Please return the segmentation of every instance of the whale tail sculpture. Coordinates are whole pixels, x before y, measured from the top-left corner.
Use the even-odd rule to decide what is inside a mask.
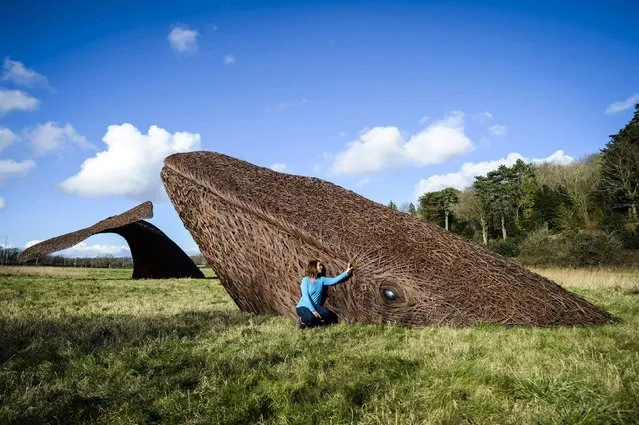
[[[127,242],[130,248],[134,266],[132,279],[194,278],[204,278],[204,274],[183,250],[155,226],[144,220],[153,216],[153,207],[151,202],[147,201],[121,214],[107,218],[89,227],[48,239],[28,248],[20,254],[19,260],[23,262],[71,247],[96,234],[107,233],[114,233],[123,237]]]
[[[308,259],[321,259],[330,271],[338,271],[351,261],[355,267],[355,273],[349,282],[331,288],[327,305],[346,322],[463,326],[487,322],[509,325],[578,325],[612,323],[618,321],[615,317],[548,279],[532,272],[474,243],[431,224],[398,212],[331,183],[319,179],[281,173],[215,152],[191,152],[170,155],[165,160],[161,175],[165,188],[183,223],[190,232],[210,266],[215,270],[228,293],[241,310],[294,317],[294,307],[300,295],[299,282]]]

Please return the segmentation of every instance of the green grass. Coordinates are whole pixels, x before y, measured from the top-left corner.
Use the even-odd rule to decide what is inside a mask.
[[[131,281],[127,270],[0,269],[0,424],[58,423],[293,424],[488,424],[592,424],[637,423],[639,416],[639,271],[589,271],[538,270],[622,318],[623,324],[596,327],[548,329],[485,326],[469,329],[429,328],[341,324],[327,329],[298,330],[292,319],[240,313],[209,270],[206,280]]]

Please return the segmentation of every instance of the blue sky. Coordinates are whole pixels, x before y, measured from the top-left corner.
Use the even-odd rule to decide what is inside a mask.
[[[3,24],[0,29],[0,241],[22,248],[25,244],[84,227],[150,199],[155,205],[154,223],[188,252],[198,249],[163,192],[158,173],[162,158],[172,152],[198,149],[213,150],[290,173],[323,178],[382,203],[415,201],[420,193],[450,185],[463,188],[476,175],[518,158],[567,162],[597,151],[631,117],[633,103],[639,102],[639,30],[635,21],[639,7],[635,1],[583,1],[255,2],[243,1],[205,2],[102,2],[91,7],[82,2],[8,1],[2,4]],[[96,235],[68,254],[123,253],[124,241],[115,235]]]

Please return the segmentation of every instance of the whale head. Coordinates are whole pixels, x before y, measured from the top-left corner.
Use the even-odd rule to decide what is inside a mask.
[[[342,321],[362,323],[391,323],[415,326],[428,325],[467,326],[485,322],[507,325],[574,325],[615,322],[613,316],[553,282],[481,246],[434,225],[370,200],[354,192],[320,179],[278,172],[219,153],[202,151],[169,155],[165,160],[161,177],[170,200],[210,266],[215,270],[228,293],[241,310],[259,313],[269,313],[294,317],[296,304],[300,296],[300,282],[308,260],[320,259],[332,275],[339,274],[350,261],[354,266],[353,277],[329,289],[326,305],[338,314]]]

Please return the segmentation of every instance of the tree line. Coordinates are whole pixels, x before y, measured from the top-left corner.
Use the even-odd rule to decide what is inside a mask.
[[[68,257],[60,255],[49,255],[26,262],[26,265],[45,266],[77,267],[80,268],[116,268],[133,269],[133,259],[130,257],[115,257],[112,255],[108,254],[98,257]],[[23,250],[16,248],[0,248],[0,265],[19,265],[23,264],[18,261],[18,257]],[[196,265],[201,266],[205,265],[205,260],[201,254],[190,256]]]
[[[502,165],[483,176],[477,176],[469,187],[461,190],[450,187],[438,191],[423,193],[416,204],[404,203],[399,206],[393,201],[389,202],[390,207],[435,224],[447,230],[476,241],[504,255],[516,257],[533,264],[549,263],[560,265],[601,265],[634,260],[639,258],[634,251],[639,250],[639,224],[636,205],[639,200],[639,104],[636,104],[633,116],[625,126],[612,136],[600,151],[568,164],[529,163],[519,160],[511,166]]]

